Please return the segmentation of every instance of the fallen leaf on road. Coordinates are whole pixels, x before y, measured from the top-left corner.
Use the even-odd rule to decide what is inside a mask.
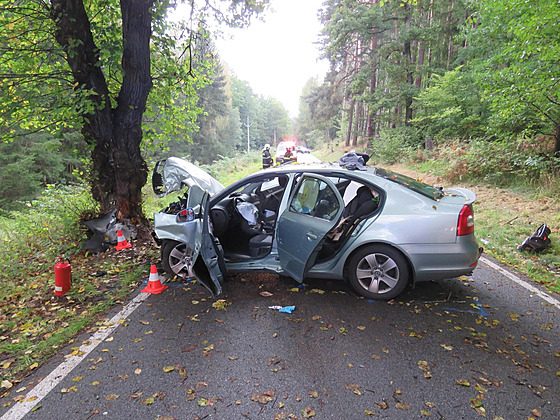
[[[325,291],[320,289],[312,289],[307,293],[314,293],[321,294],[321,295],[325,293]]]
[[[216,309],[217,310],[226,310],[226,307],[230,305],[227,301],[223,299],[220,299],[212,303],[212,307]]]
[[[384,400],[380,402],[376,401],[375,400],[375,404],[382,410],[388,409],[389,407],[388,403]]]
[[[274,399],[272,397],[275,395],[275,391],[270,390],[262,393],[257,393],[252,395],[251,400],[255,402],[258,402],[262,404],[266,404]]]
[[[532,411],[531,409],[531,414],[538,418],[541,418],[542,417],[542,413],[538,410],[537,409],[533,409]]]
[[[302,410],[302,414],[303,418],[310,418],[315,417],[316,413],[315,412],[312,408],[308,407]]]
[[[345,389],[351,390],[353,393],[359,396],[363,395],[362,394],[360,390],[361,386],[357,384],[353,383],[351,384],[349,384],[345,385]]]
[[[512,321],[517,321],[520,316],[519,314],[509,313],[508,314],[509,316]]]
[[[410,409],[410,405],[408,403],[398,402],[396,404],[396,408],[403,410],[408,410]]]

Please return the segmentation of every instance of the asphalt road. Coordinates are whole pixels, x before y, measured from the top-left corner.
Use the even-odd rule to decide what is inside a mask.
[[[122,322],[116,322],[111,333],[65,376],[56,373],[58,384],[41,399],[33,399],[33,385],[70,357],[64,358],[89,338],[85,335],[25,382],[21,391],[1,400],[0,420],[20,418],[23,413],[26,419],[282,419],[286,418],[349,419],[375,418],[398,419],[424,418],[449,419],[525,419],[530,418],[557,419],[560,412],[560,357],[559,320],[560,308],[533,294],[483,262],[471,278],[420,284],[390,303],[357,298],[343,282],[310,281],[302,288],[288,278],[267,275],[250,277],[236,276],[225,283],[223,301],[210,298],[200,285],[174,285],[159,295],[150,295]],[[296,307],[291,314],[268,308],[275,305]],[[35,411],[20,410],[26,404]]]

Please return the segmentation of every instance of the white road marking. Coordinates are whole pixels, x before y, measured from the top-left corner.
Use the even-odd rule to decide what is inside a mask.
[[[104,329],[96,331],[79,349],[76,355],[70,357],[63,362],[41,381],[27,394],[25,399],[17,403],[0,418],[0,420],[18,420],[24,417],[28,413],[50,392],[80,363],[122,323],[150,294],[148,293],[140,293],[106,324],[109,325]]]
[[[499,272],[512,281],[526,289],[532,293],[538,296],[550,304],[560,309],[560,301],[540,290],[531,284],[523,280],[514,274],[491,261],[484,257],[480,257],[479,260]]]

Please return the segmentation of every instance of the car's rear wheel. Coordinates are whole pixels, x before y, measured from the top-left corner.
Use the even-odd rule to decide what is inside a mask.
[[[389,300],[399,295],[405,288],[408,282],[410,273],[407,262],[403,255],[396,250],[386,245],[373,245],[362,249],[352,256],[348,265],[348,279],[351,285],[358,294],[371,299],[384,300]]]
[[[176,276],[184,278],[192,277],[194,276],[193,271],[193,251],[187,244],[170,240],[165,240],[162,242],[161,253],[162,261],[165,272],[172,277]]]

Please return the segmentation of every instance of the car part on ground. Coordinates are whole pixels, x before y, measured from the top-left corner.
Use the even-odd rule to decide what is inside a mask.
[[[541,252],[549,247],[551,242],[549,236],[551,232],[550,228],[545,224],[541,224],[532,236],[527,237],[522,244],[518,246],[518,250],[528,251]]]
[[[83,244],[83,248],[92,251],[96,253],[103,252],[113,245],[117,245],[118,241],[118,231],[120,230],[125,237],[135,239],[136,237],[136,228],[127,220],[121,222],[117,219],[116,214],[117,210],[115,209],[94,219],[88,220],[83,222],[90,230],[92,236]]]

